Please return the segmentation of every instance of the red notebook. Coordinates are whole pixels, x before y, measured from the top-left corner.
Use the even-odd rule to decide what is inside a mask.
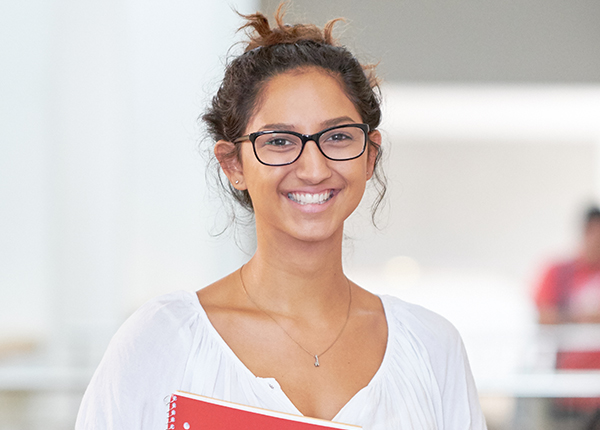
[[[313,418],[295,415],[248,406],[178,391],[171,396],[167,430],[301,430],[332,430],[336,429],[357,430],[362,427]]]

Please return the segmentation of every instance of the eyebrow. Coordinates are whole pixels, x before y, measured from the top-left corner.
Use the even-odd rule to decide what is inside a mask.
[[[321,127],[324,128],[332,127],[344,123],[355,123],[355,120],[347,116],[344,116],[326,120],[320,123]],[[269,123],[271,124],[266,124],[261,127],[259,131],[272,130],[281,130],[283,131],[287,130],[294,131],[295,129],[294,125],[286,123]]]

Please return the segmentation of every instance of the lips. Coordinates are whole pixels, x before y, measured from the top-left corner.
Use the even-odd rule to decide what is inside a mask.
[[[333,197],[333,190],[329,190],[319,193],[303,193],[291,192],[286,195],[291,200],[301,205],[307,205],[316,204],[318,205],[323,204]]]

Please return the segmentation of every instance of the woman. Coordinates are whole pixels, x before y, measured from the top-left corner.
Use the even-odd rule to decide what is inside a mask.
[[[246,27],[254,30],[244,53],[229,63],[221,86],[204,118],[215,144],[213,150],[235,200],[255,213],[257,246],[255,254],[242,268],[194,294],[181,292],[157,298],[141,308],[120,328],[85,394],[78,419],[78,428],[150,429],[164,426],[166,411],[163,399],[177,389],[235,402],[358,425],[366,429],[481,429],[485,427],[462,343],[455,329],[444,319],[420,307],[389,297],[377,297],[348,280],[342,270],[343,223],[360,203],[366,184],[377,170],[382,138],[377,128],[381,117],[376,81],[345,48],[336,45],[331,36],[333,21],[322,30],[310,25],[285,26],[278,11],[276,28],[271,29],[263,14],[248,15]]]

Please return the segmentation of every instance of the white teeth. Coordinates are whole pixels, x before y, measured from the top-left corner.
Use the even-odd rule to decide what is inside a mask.
[[[327,191],[319,194],[297,193],[288,193],[288,198],[302,205],[315,204],[322,204],[329,200],[333,196],[333,191]]]

